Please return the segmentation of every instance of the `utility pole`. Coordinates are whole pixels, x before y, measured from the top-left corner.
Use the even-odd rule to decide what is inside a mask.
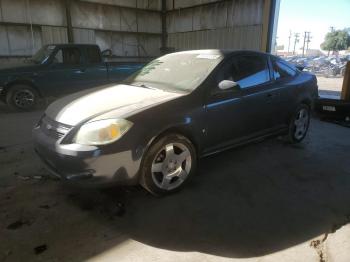
[[[310,41],[309,38],[310,40],[310,32],[306,32],[305,30],[304,35],[303,50],[302,56],[304,57],[305,55],[305,46],[307,42],[307,46]],[[307,48],[308,50],[308,47]]]
[[[296,45],[299,41],[299,36],[301,35],[299,33],[295,33],[294,35],[295,39],[294,44],[293,55],[295,55]]]
[[[306,39],[307,44],[307,48],[306,49],[308,52],[309,48],[309,44],[311,41],[312,36],[311,38],[311,32],[308,32],[307,37],[307,41]]]
[[[292,36],[292,32],[290,29],[290,33],[288,39],[289,39],[288,44],[288,52],[287,52],[289,56],[290,49],[290,45]]]
[[[274,48],[274,50],[271,50],[273,54],[274,53],[276,55],[277,55],[277,51],[278,41],[277,41],[279,37],[277,36],[276,36]]]

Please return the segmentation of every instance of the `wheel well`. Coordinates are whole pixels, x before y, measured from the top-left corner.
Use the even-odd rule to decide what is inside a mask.
[[[310,107],[311,107],[311,100],[309,99],[303,99],[301,102],[301,104],[305,104]]]
[[[297,103],[296,107],[302,104],[307,105],[310,109],[311,111],[312,107],[312,101],[308,98],[306,98],[298,102]],[[293,111],[289,112],[288,116],[285,121],[289,124],[291,120],[295,113],[295,111],[294,110],[298,109],[296,108],[295,107]]]
[[[196,151],[196,154],[199,155],[200,146],[199,145],[199,141],[195,139],[195,137],[192,132],[191,132],[185,128],[179,127],[172,127],[165,130],[164,130],[156,136],[154,138],[149,145],[148,148],[152,145],[153,145],[155,141],[161,137],[162,137],[168,134],[178,134],[183,136],[187,138],[193,145]]]
[[[200,149],[199,144],[191,133],[184,128],[178,127],[172,127],[167,129],[166,129],[161,132],[152,138],[149,142],[145,149],[142,157],[140,166],[143,166],[143,164],[145,157],[144,157],[147,153],[153,144],[160,138],[168,134],[178,134],[183,136],[187,138],[193,145],[196,151],[197,157],[199,157],[199,151]],[[140,175],[139,178],[137,179],[140,179]],[[140,174],[140,172],[137,173]]]
[[[32,88],[38,93],[41,98],[42,96],[39,90],[38,89],[32,82],[23,80],[24,81],[16,81],[8,83],[5,87],[4,92],[4,96],[6,96],[8,92],[13,86],[18,85],[24,85],[28,86]]]

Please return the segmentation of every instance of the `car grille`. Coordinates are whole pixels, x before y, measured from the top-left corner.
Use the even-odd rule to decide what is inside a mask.
[[[46,116],[45,116],[41,119],[40,124],[40,128],[43,133],[50,137],[58,140],[68,133],[68,132],[72,127],[68,125],[63,124],[55,121]]]

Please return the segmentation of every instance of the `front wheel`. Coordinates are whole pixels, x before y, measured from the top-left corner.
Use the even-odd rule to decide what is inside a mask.
[[[169,134],[158,139],[149,149],[145,156],[141,170],[141,185],[152,194],[157,196],[169,194],[179,190],[186,184],[195,171],[197,162],[196,152],[194,146],[188,139],[181,135],[175,134]]]
[[[34,109],[37,104],[38,100],[38,94],[36,90],[29,86],[25,85],[15,85],[11,87],[7,93],[6,97],[6,101],[8,105],[17,110],[20,110],[25,111]]]
[[[310,121],[310,117],[311,115],[309,106],[305,104],[301,104],[297,109],[295,113],[292,117],[290,121],[289,128],[289,132],[288,136],[291,143],[298,143],[302,141],[305,137],[307,133],[309,127]]]

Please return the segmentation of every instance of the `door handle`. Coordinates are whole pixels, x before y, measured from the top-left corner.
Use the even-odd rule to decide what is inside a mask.
[[[79,69],[75,71],[77,72],[75,73],[77,73],[81,74],[86,72],[86,69]]]

